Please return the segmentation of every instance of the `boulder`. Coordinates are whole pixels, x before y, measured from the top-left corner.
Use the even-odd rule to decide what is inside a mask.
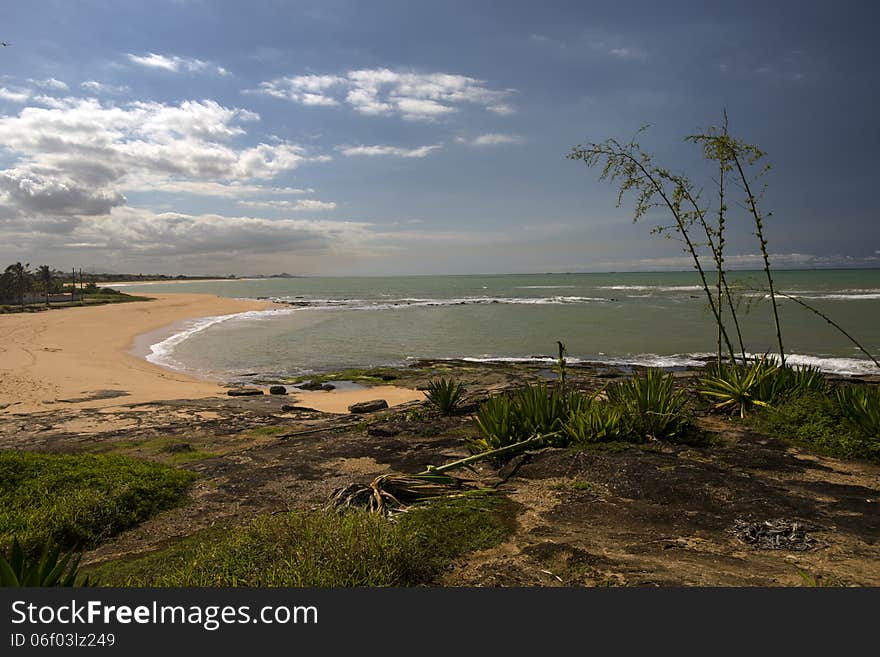
[[[310,412],[317,413],[321,412],[309,407],[296,405],[291,405],[285,404],[281,406],[281,412]]]
[[[282,385],[272,385],[269,389],[269,393],[273,395],[287,395],[287,390],[286,386]]]
[[[324,384],[320,382],[316,381],[309,381],[297,385],[297,387],[303,390],[315,391],[316,390],[321,390]]]
[[[243,388],[239,389],[231,389],[227,391],[227,396],[255,396],[264,394],[262,390],[254,388]]]
[[[334,384],[326,383],[321,386],[321,390],[327,391],[331,391],[337,388]]]
[[[376,399],[353,404],[348,407],[349,413],[358,414],[368,413],[389,408],[386,400],[382,399]]]

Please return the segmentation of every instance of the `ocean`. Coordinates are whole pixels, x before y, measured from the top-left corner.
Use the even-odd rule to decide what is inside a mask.
[[[701,364],[701,359],[715,353],[716,335],[713,320],[695,272],[665,272],[336,278],[283,278],[125,285],[117,287],[129,293],[174,292],[208,293],[237,298],[267,298],[282,302],[276,309],[188,321],[157,337],[154,344],[144,346],[144,355],[154,363],[225,381],[257,375],[291,376],[347,368],[405,364],[420,359],[471,359],[475,361],[552,361],[558,340],[565,342],[571,362],[592,361],[618,365],[681,367]],[[778,289],[803,299],[837,321],[871,353],[880,355],[880,269],[783,271],[773,273]],[[879,373],[876,367],[848,340],[825,321],[787,299],[778,300],[786,350],[792,362],[817,365],[826,371],[843,374]],[[754,355],[777,351],[769,301],[757,289],[764,281],[762,272],[736,272],[731,276],[739,290],[737,301],[746,350]]]

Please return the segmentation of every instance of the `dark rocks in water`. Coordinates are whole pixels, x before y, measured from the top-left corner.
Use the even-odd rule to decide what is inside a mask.
[[[295,412],[295,411],[320,413],[320,411],[309,407],[294,405],[290,405],[286,404],[281,406],[281,411],[284,412]]]
[[[314,391],[322,389],[324,384],[320,382],[316,381],[308,381],[295,386],[303,390]]]
[[[239,389],[231,389],[227,391],[227,395],[235,397],[240,396],[258,396],[264,394],[262,390],[254,388],[243,388]]]
[[[391,426],[371,426],[367,428],[367,434],[371,436],[382,437],[392,437],[398,435],[401,431],[399,428]]]
[[[273,395],[287,395],[287,390],[286,386],[282,385],[272,385],[269,389],[269,393]]]
[[[321,385],[321,390],[327,391],[331,391],[337,388],[336,387],[335,385],[328,383],[324,383],[326,384]]]
[[[348,408],[350,413],[359,414],[368,413],[389,408],[386,400],[382,399],[377,399],[353,404]]]
[[[196,451],[190,444],[186,443],[175,443],[170,445],[169,445],[163,449],[164,452],[173,454],[178,453],[188,453]]]

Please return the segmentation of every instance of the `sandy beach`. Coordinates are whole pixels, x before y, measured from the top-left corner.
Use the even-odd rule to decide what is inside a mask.
[[[154,294],[152,301],[55,310],[37,313],[0,315],[0,413],[30,413],[62,408],[105,408],[158,401],[225,396],[226,390],[219,382],[205,380],[157,366],[132,353],[136,338],[188,319],[271,308],[270,302],[234,299],[202,294]],[[299,402],[326,412],[346,413],[348,404],[382,396],[392,405],[423,398],[420,392],[384,385],[379,389],[339,393],[315,392],[298,394]]]

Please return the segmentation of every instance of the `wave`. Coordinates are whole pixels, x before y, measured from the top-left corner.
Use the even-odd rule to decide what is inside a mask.
[[[530,285],[528,286],[518,286],[517,289],[571,289],[577,286],[571,285]]]
[[[272,301],[299,308],[363,310],[383,310],[413,307],[428,307],[499,304],[518,305],[549,305],[580,304],[611,301],[611,299],[603,297],[571,296],[527,297],[482,297],[440,298],[402,298],[389,300],[341,299],[310,299],[293,297],[272,297]]]
[[[660,285],[612,285],[608,286],[600,286],[596,289],[623,291],[646,291],[669,292],[682,292],[703,291],[702,286],[697,285],[664,286]]]
[[[568,364],[593,363],[602,365],[630,367],[637,366],[669,369],[680,368],[702,367],[715,358],[715,353],[703,352],[696,352],[687,354],[662,355],[654,354],[638,354],[629,356],[611,357],[603,355],[588,358],[566,357]],[[818,367],[824,373],[850,376],[880,374],[880,370],[868,359],[844,357],[816,356],[801,354],[787,354],[786,362],[793,365]],[[525,363],[554,365],[558,362],[556,357],[539,355],[525,357],[485,356],[475,357],[450,358],[445,360],[456,360],[479,363]],[[760,358],[764,354],[746,354],[750,358]]]
[[[183,323],[182,329],[161,341],[150,346],[150,351],[145,357],[146,361],[168,368],[178,370],[188,370],[188,368],[173,358],[172,353],[177,346],[194,335],[218,324],[232,320],[260,320],[291,313],[292,309],[268,309],[270,310],[248,311],[226,315],[212,316],[190,320]]]

